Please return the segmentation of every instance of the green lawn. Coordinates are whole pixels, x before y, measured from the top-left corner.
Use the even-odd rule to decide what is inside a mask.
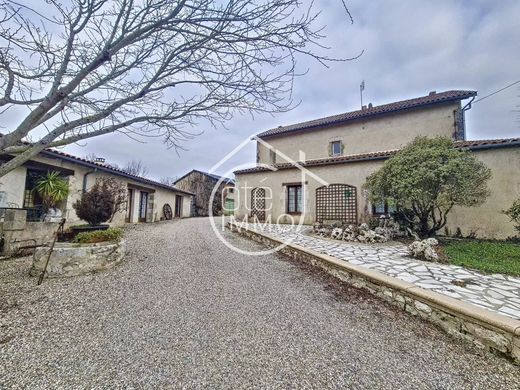
[[[444,243],[444,251],[451,264],[458,265],[479,270],[485,273],[500,273],[512,275],[520,275],[520,244],[508,242],[495,242],[489,241],[465,240],[463,241],[450,241]]]

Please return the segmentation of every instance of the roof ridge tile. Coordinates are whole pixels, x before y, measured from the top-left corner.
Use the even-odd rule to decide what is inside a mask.
[[[404,100],[384,104],[367,108],[333,115],[284,126],[279,126],[257,134],[257,137],[261,138],[281,135],[297,131],[310,130],[329,125],[333,125],[338,123],[390,113],[402,110],[415,108],[457,100],[461,100],[476,96],[478,92],[470,90],[450,90],[441,92]]]

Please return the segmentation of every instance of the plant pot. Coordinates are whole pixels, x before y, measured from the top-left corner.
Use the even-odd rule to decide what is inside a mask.
[[[100,230],[106,230],[111,226],[107,225],[82,225],[80,226],[72,226],[71,229],[75,236],[80,233],[84,232],[88,232]]]
[[[75,236],[75,233],[72,231],[66,231],[62,232],[58,232],[58,234],[57,238],[58,242],[69,242],[73,240]]]

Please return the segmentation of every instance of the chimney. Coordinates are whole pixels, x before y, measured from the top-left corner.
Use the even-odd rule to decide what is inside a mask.
[[[95,160],[96,163],[104,164],[106,160],[105,158],[100,157],[96,157]]]
[[[371,103],[369,103],[368,106],[369,109],[372,109],[373,108],[373,104]]]
[[[430,91],[429,94],[429,96],[435,95],[436,93],[436,91]]]
[[[362,107],[362,110],[366,110],[367,108],[366,104],[365,106],[364,104]]]

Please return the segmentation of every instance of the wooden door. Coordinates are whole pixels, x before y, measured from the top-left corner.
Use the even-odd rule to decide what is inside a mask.
[[[182,207],[183,197],[179,195],[176,195],[175,202],[175,217],[177,218],[181,218],[182,216]]]
[[[127,203],[126,218],[126,222],[132,222],[133,209],[134,199],[134,190],[130,188],[128,188],[127,197]]]

